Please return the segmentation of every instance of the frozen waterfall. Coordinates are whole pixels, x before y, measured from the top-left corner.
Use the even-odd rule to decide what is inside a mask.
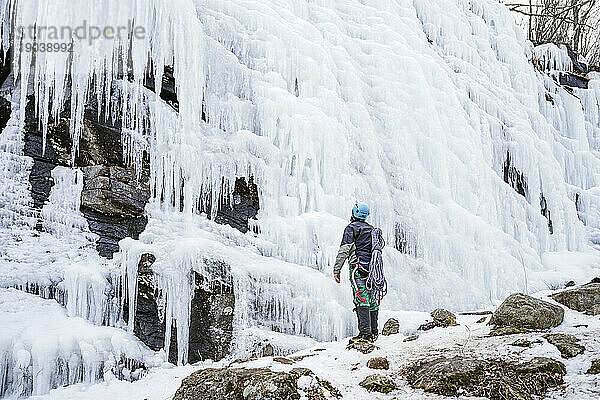
[[[141,38],[74,40],[73,52],[16,52],[11,76],[13,116],[0,136],[0,286],[25,288],[33,283],[43,291],[55,286],[63,293],[64,319],[98,329],[99,334],[122,335],[138,346],[133,337],[138,265],[142,253],[156,256],[153,268],[165,305],[166,327],[176,320],[179,363],[186,363],[193,271],[212,280],[215,261],[230,267],[236,296],[234,353],[247,356],[255,342],[269,336],[274,344],[284,334],[298,336],[290,346],[344,338],[354,330],[349,288],[331,280],[333,261],[352,206],[357,199],[371,204],[371,223],[382,228],[388,244],[383,254],[390,289],[383,308],[425,310],[441,306],[453,309],[474,308],[498,302],[513,291],[532,292],[554,282],[590,275],[600,258],[593,246],[600,247],[600,73],[590,73],[589,88],[568,91],[552,77],[573,67],[564,50],[551,44],[533,49],[505,7],[493,0],[387,0],[345,1],[317,0],[0,0],[0,18],[3,49],[52,40],[50,28],[34,39],[27,34],[28,26],[126,26],[133,21],[146,32]],[[76,168],[55,168],[51,197],[40,213],[32,211],[27,179],[32,159],[21,154],[27,97],[33,95],[45,142],[62,110],[71,109],[72,161],[83,130],[85,102],[96,101],[102,118],[122,122],[123,156],[140,170],[145,154],[149,155],[151,200],[145,209],[150,221],[138,240],[124,239],[114,260],[103,260],[93,250],[94,237],[78,210],[82,181]],[[214,223],[217,205],[229,200],[236,177],[253,177],[259,190],[260,211],[247,234]],[[179,106],[175,108],[159,97],[165,67],[172,67]],[[88,373],[96,376],[126,350],[112,348],[95,361]],[[11,329],[0,340],[8,354],[23,355]],[[584,253],[585,266],[562,262],[564,254]],[[15,369],[34,360],[18,356],[0,366]],[[130,306],[129,321],[122,321],[121,309],[126,299]],[[6,305],[19,295],[5,289]],[[145,86],[148,76],[154,76],[154,93]],[[164,351],[168,355],[171,332],[168,328]],[[129,349],[140,362],[147,355]],[[51,378],[62,385],[71,377]],[[38,219],[44,232],[33,233]],[[76,369],[86,362],[83,357],[72,365]]]

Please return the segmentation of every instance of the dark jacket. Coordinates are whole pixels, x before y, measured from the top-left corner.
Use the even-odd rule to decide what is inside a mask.
[[[371,260],[372,247],[371,234],[373,227],[364,221],[358,220],[354,220],[345,228],[341,244],[336,259],[334,267],[334,274],[339,274],[347,259],[352,267],[359,263],[364,266],[368,271],[368,266]]]

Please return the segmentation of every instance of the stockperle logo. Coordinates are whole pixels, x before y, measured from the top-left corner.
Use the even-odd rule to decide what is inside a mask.
[[[97,40],[141,40],[146,38],[146,29],[142,26],[137,25],[131,20],[128,21],[127,25],[115,26],[110,25],[102,26],[90,24],[86,19],[79,26],[40,26],[36,25],[24,26],[17,28],[21,31],[23,39],[27,42],[48,43],[52,42],[57,43],[65,43],[75,41],[87,41],[90,45]]]

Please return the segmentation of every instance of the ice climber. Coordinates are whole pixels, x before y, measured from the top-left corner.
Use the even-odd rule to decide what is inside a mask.
[[[353,208],[350,224],[345,228],[341,244],[336,259],[334,267],[334,280],[340,284],[340,274],[345,261],[348,260],[355,309],[358,319],[359,334],[349,341],[354,342],[371,342],[377,339],[378,333],[378,313],[380,300],[387,291],[387,284],[383,276],[383,267],[381,255],[381,250],[385,244],[381,236],[381,230],[370,225],[366,220],[370,212],[369,205],[362,203],[356,203]]]

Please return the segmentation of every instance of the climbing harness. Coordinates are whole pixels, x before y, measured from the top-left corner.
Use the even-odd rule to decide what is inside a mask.
[[[387,294],[387,282],[384,275],[383,264],[382,250],[385,246],[385,242],[382,231],[378,228],[374,228],[371,233],[372,249],[372,255],[369,267],[369,274],[366,280],[366,287],[370,294],[372,300],[375,300],[379,303],[383,297]]]

